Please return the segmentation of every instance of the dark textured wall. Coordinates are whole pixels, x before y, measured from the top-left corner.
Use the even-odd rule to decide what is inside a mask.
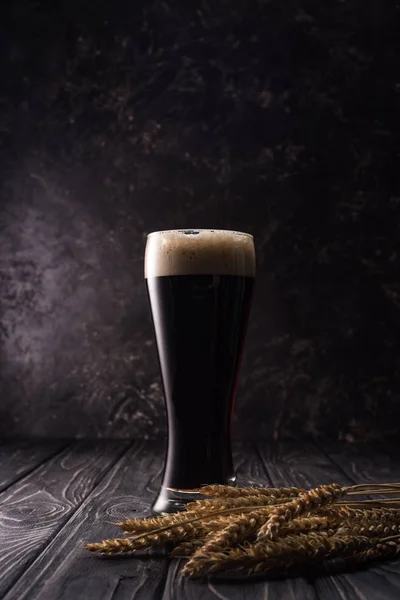
[[[0,4],[0,153],[0,333],[1,337],[0,434],[6,436],[131,436],[151,434],[165,428],[162,394],[142,272],[145,235],[152,230],[181,227],[233,228],[254,233],[258,255],[258,280],[236,407],[235,435],[276,437],[320,435],[349,439],[369,439],[398,434],[400,419],[399,146],[400,136],[400,36],[398,3],[388,1],[262,1],[172,2],[168,0],[67,3],[17,0]]]

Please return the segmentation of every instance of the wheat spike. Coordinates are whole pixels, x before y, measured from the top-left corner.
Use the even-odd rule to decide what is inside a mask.
[[[327,516],[312,516],[310,517],[306,516],[304,517],[300,517],[289,522],[286,526],[282,527],[281,532],[282,536],[287,534],[302,533],[308,531],[320,531],[330,529],[335,526],[335,522]]]
[[[237,508],[251,506],[266,506],[284,503],[290,501],[286,498],[282,498],[271,496],[259,495],[253,496],[249,496],[230,498],[232,497],[221,497],[212,499],[198,500],[187,504],[187,511],[194,513],[207,512],[232,508]]]
[[[138,536],[113,539],[114,540],[107,539],[97,543],[90,543],[86,545],[87,549],[93,552],[98,552],[106,554],[122,554],[152,547],[161,546],[171,542],[178,542],[186,538],[193,537],[203,530],[201,523],[184,523],[186,524],[177,525],[166,530],[152,533],[142,534]]]
[[[394,558],[400,553],[400,544],[393,541],[387,541],[385,542],[379,542],[367,549],[348,556],[343,561],[346,567],[356,566],[373,561]],[[328,565],[329,568],[332,565]]]
[[[186,512],[179,512],[163,516],[140,519],[130,519],[120,522],[115,523],[115,525],[121,528],[126,534],[140,534],[153,531],[153,530],[172,525],[177,525],[188,520],[192,515]]]
[[[221,517],[230,515],[234,513],[241,513],[253,511],[260,507],[254,506],[247,506],[245,507],[233,508],[215,511],[205,514],[201,513],[199,514],[187,513],[187,520],[181,520],[177,523],[169,523],[165,526],[141,533],[130,538],[107,540],[101,542],[89,543],[84,546],[90,551],[104,553],[131,552],[137,549],[167,543],[176,539],[181,539],[184,532],[188,535],[190,531],[194,531],[198,526],[202,527],[202,523],[208,519],[213,520],[217,517]]]
[[[279,498],[289,498],[298,496],[298,495],[306,490],[294,487],[278,488],[254,487],[235,487],[220,485],[207,485],[198,489],[199,493],[209,496],[231,498],[242,498],[248,496],[261,496]]]
[[[322,533],[309,533],[290,536],[274,541],[259,542],[248,545],[242,549],[229,549],[224,552],[207,553],[196,552],[186,564],[182,571],[183,575],[195,577],[226,569],[237,568],[249,570],[253,572],[267,571],[276,568],[283,559],[287,566],[304,562],[320,560],[325,557],[333,558],[338,555],[343,555],[357,551],[361,551],[374,544],[370,538],[363,536],[329,536]]]
[[[337,535],[355,535],[353,536],[361,535],[371,537],[386,537],[400,533],[400,523],[382,522],[373,522],[366,520],[358,522],[346,521],[341,523],[337,530]]]
[[[333,519],[373,520],[382,521],[396,521],[400,520],[400,509],[392,508],[375,508],[369,509],[353,508],[348,505],[343,505],[335,504],[328,507],[321,508],[319,512],[322,517]],[[151,531],[165,526],[177,524],[181,522],[185,522],[190,518],[198,515],[199,510],[192,511],[186,510],[181,512],[159,517],[127,520],[115,523],[119,527],[127,534],[138,534]],[[211,501],[207,506],[210,511],[225,509],[233,507],[247,506],[247,502],[227,505],[223,502],[215,504]],[[254,506],[257,506],[258,500],[253,497],[255,502]],[[259,505],[263,505],[262,500]]]
[[[268,519],[260,529],[257,536],[260,541],[267,538],[274,539],[278,536],[281,526],[291,520],[305,513],[309,513],[319,508],[324,505],[331,503],[342,496],[346,494],[345,490],[337,484],[324,485],[306,492],[288,503],[273,509]]]
[[[245,514],[238,515],[230,518],[229,524],[221,531],[217,531],[214,535],[210,536],[206,542],[196,551],[185,568],[190,571],[192,563],[196,564],[199,557],[206,557],[214,554],[223,552],[227,547],[232,546],[242,541],[253,532],[254,532],[268,519],[269,511],[264,509]]]
[[[183,542],[175,547],[170,553],[171,558],[181,558],[190,556],[200,548],[203,543],[203,539],[197,540],[192,540],[187,542]]]
[[[241,501],[241,499],[233,499],[233,503],[223,501],[219,503],[215,504],[210,499],[210,504],[198,507],[194,510],[188,508],[184,511],[164,516],[151,518],[127,520],[115,523],[115,525],[119,527],[127,534],[133,534],[135,535],[148,533],[152,533],[156,530],[172,527],[189,522],[202,519],[207,520],[224,518],[231,513],[250,511],[265,504],[259,498],[255,498],[255,504],[251,504],[251,496]],[[223,518],[219,515],[223,513]]]
[[[350,519],[358,521],[362,520],[375,521],[384,521],[393,520],[395,521],[400,519],[400,510],[395,508],[387,508],[384,506],[380,508],[354,508],[348,505],[333,504],[332,506],[322,508],[319,512],[321,516],[325,515],[331,518],[340,519]]]

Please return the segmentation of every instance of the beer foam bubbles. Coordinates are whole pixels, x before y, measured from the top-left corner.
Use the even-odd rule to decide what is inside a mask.
[[[205,274],[236,275],[255,277],[255,254],[253,237],[246,233],[225,230],[187,229],[155,232],[148,235],[145,256],[145,278],[164,276]]]

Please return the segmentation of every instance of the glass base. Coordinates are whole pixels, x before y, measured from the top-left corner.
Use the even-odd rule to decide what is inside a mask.
[[[184,490],[174,489],[166,487],[162,487],[155,501],[152,506],[152,513],[156,515],[165,515],[181,511],[185,509],[187,503],[206,498],[198,491]],[[234,486],[236,481],[236,476],[231,476],[224,485]]]

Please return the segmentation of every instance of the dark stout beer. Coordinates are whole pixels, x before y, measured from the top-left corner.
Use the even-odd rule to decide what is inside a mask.
[[[235,479],[231,449],[231,419],[241,356],[254,283],[254,248],[251,236],[232,232],[199,230],[199,232],[161,232],[150,235],[146,255],[146,279],[157,344],[168,416],[168,448],[162,490],[153,508],[155,512],[166,512],[179,509],[186,493],[178,491],[192,489],[207,483],[233,483]]]

